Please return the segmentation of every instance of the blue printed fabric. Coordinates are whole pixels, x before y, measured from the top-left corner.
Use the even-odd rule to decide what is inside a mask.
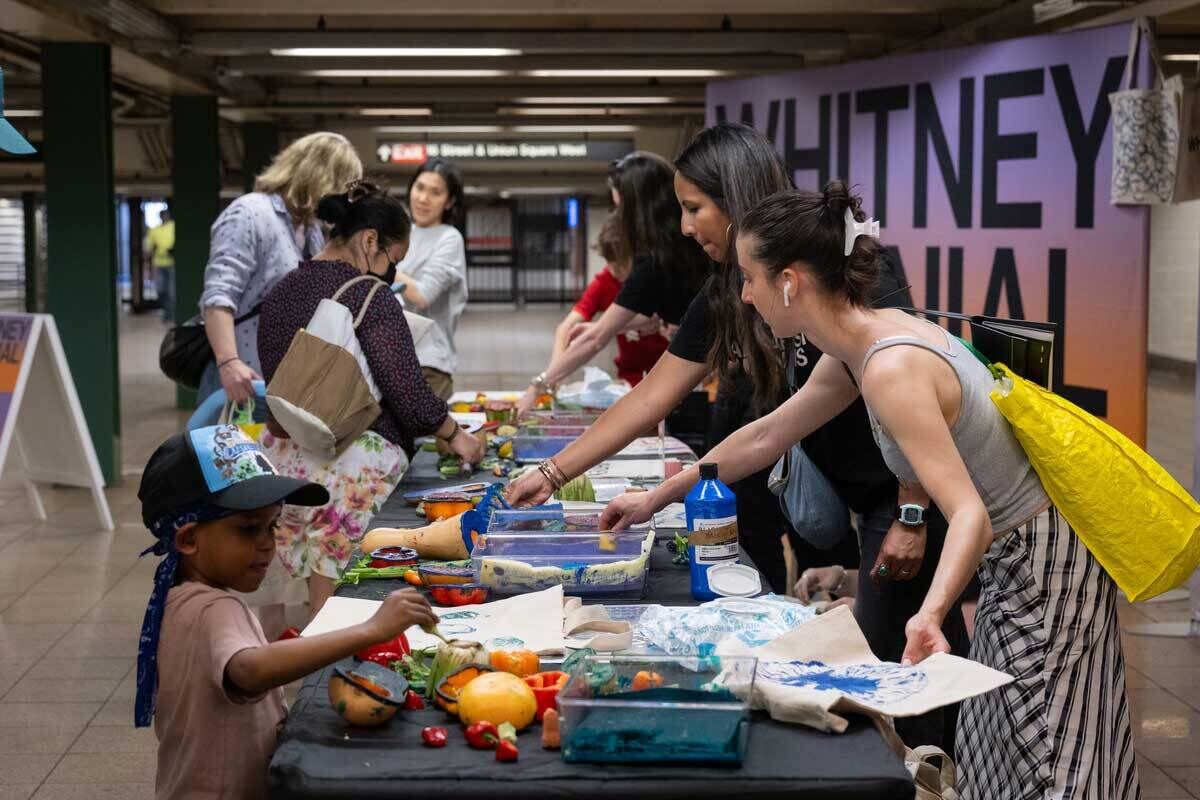
[[[1172,202],[1176,181],[1179,146],[1179,93],[1170,88],[1158,90],[1130,90],[1113,93],[1110,97],[1113,115],[1113,166],[1111,201],[1115,204],[1156,204]]]

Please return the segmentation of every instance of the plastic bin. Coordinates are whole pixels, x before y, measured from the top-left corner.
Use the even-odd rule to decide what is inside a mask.
[[[698,658],[665,656],[628,656],[594,655],[580,661],[557,698],[561,727],[563,759],[569,762],[615,763],[663,763],[696,762],[737,766],[744,758],[750,727],[749,708],[757,662],[755,657]]]
[[[579,436],[531,436],[518,433],[513,439],[514,457],[518,463],[536,463],[555,456],[576,440]]]
[[[579,532],[594,532],[598,530],[600,512],[565,513],[561,506],[546,508],[512,509],[498,509],[493,512],[488,525],[488,533],[525,532],[558,533]]]
[[[654,541],[653,531],[593,532],[583,533],[488,533],[479,538],[471,554],[477,583],[488,586],[497,594],[517,594],[542,590],[561,584],[565,593],[577,595],[637,592],[644,590],[650,551]]]

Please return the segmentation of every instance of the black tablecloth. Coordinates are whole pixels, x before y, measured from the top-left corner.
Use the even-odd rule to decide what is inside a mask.
[[[824,734],[805,728],[777,723],[758,713],[752,724],[745,761],[739,768],[688,766],[585,765],[564,763],[557,751],[542,751],[537,730],[520,736],[521,758],[517,764],[498,764],[489,752],[470,750],[457,727],[442,711],[403,712],[379,729],[349,728],[329,706],[326,688],[331,668],[309,676],[300,690],[270,766],[269,783],[271,798],[435,798],[452,791],[455,797],[512,798],[555,797],[620,799],[624,798],[687,799],[709,796],[741,798],[865,798],[912,799],[914,788],[903,765],[865,718],[852,718],[849,731],[841,735]],[[674,566],[661,534],[651,555],[651,568],[644,600],[628,595],[595,599],[607,603],[653,602],[668,605],[693,605],[687,568]],[[419,453],[403,483],[374,519],[375,527],[416,527],[425,523],[400,496],[418,487],[446,485],[437,473],[435,457]],[[367,581],[360,585],[339,587],[337,595],[377,599],[406,584],[396,581]],[[449,727],[452,743],[442,750],[422,747],[419,730],[429,724]],[[481,473],[471,480],[488,479]]]

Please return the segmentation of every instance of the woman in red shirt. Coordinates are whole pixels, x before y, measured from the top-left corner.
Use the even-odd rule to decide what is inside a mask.
[[[632,270],[632,257],[621,233],[619,217],[611,213],[600,230],[596,247],[606,262],[606,266],[590,282],[580,299],[556,329],[551,361],[555,359],[584,328],[588,322],[608,308],[619,294],[622,284]],[[626,381],[632,386],[640,382],[670,344],[659,332],[657,326],[644,330],[633,330],[617,336],[618,353],[615,362],[618,377]]]

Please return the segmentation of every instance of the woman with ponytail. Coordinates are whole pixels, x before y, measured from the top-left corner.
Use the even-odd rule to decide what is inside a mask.
[[[484,453],[481,441],[462,432],[423,377],[403,311],[391,291],[376,292],[355,332],[374,380],[381,392],[381,413],[369,430],[333,461],[324,461],[274,432],[263,435],[264,449],[281,473],[324,484],[332,499],[328,505],[315,509],[287,506],[279,519],[276,535],[279,558],[292,576],[308,578],[311,610],[315,614],[327,599],[348,562],[353,545],[366,532],[375,508],[391,494],[408,468],[416,437],[434,434],[466,463],[478,463]],[[324,249],[282,279],[264,301],[257,342],[265,379],[270,382],[297,331],[307,325],[321,300],[332,297],[344,283],[367,274],[390,287],[408,246],[410,223],[402,203],[370,184],[358,181],[347,193],[324,196],[317,209],[317,217],[333,226]],[[369,296],[370,281],[354,284],[339,298],[356,314]]]
[[[991,401],[992,375],[961,342],[941,328],[897,310],[871,308],[868,294],[878,275],[881,249],[854,196],[838,181],[819,192],[786,191],[766,199],[743,219],[736,242],[744,302],[758,312],[777,337],[803,335],[824,353],[805,386],[776,411],[738,431],[707,455],[727,481],[755,472],[860,398],[867,404],[874,436],[886,463],[903,484],[921,484],[950,523],[924,603],[906,623],[903,662],[913,665],[951,648],[941,626],[977,568],[982,583],[971,658],[1015,677],[1011,684],[963,703],[958,729],[959,790],[964,800],[1007,798],[1138,798],[1139,790],[1129,716],[1114,583],[1053,506],[1006,420]],[[699,475],[693,467],[645,494],[620,497],[608,506],[600,523],[618,529],[650,517],[656,509],[683,497]]]

